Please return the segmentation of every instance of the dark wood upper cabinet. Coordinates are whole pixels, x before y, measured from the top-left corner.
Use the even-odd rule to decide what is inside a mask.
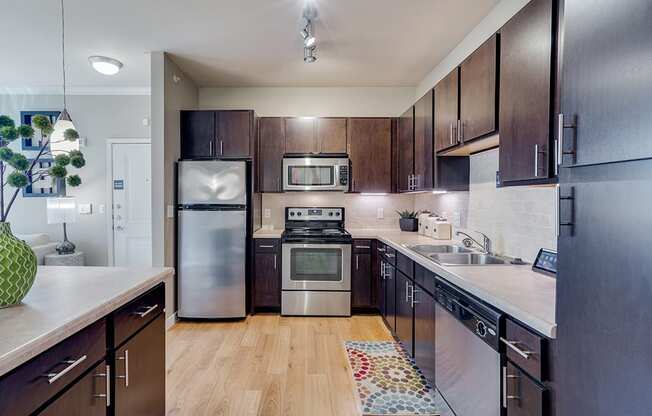
[[[397,151],[398,167],[397,178],[398,192],[410,191],[412,184],[411,178],[414,173],[414,106],[413,106],[400,116],[398,124]]]
[[[321,153],[340,153],[342,154],[347,152],[347,118],[318,118],[316,121],[316,130],[318,150]]]
[[[498,36],[494,35],[470,55],[460,66],[460,121],[458,134],[463,143],[495,132],[498,128],[497,123],[497,64]]]
[[[551,107],[553,90],[551,85],[553,52],[553,0],[533,0],[503,26],[500,32],[500,93],[499,114],[500,136],[500,182],[520,181],[546,179],[554,175],[554,134],[552,128]]]
[[[371,192],[390,193],[392,189],[392,131],[391,118],[350,118],[348,122],[348,153],[350,158],[352,179],[351,192]]]
[[[187,159],[207,157],[213,157],[215,154],[215,116],[214,111],[180,111],[180,148],[181,158]]]
[[[165,415],[165,315],[160,313],[157,318],[149,324],[115,352],[116,361],[114,366],[115,378],[115,387],[114,404],[116,416]]]
[[[255,131],[255,116],[252,110],[222,110],[218,111],[208,110],[180,111],[180,122],[181,158],[185,159],[200,158],[247,158],[253,156]]]
[[[254,116],[253,111],[247,110],[225,110],[216,112],[216,141],[218,157],[251,157],[253,152],[254,122]]]
[[[437,84],[434,89],[434,129],[435,145],[436,151],[442,150],[458,145],[458,139],[457,133],[459,112],[459,68],[456,68]]]
[[[286,148],[286,153],[295,153],[300,154],[319,153],[318,144],[316,141],[316,126],[315,119],[311,118],[285,118]]]
[[[433,140],[433,91],[431,90],[415,103],[414,109],[414,190],[427,190],[433,188],[434,145]]]
[[[649,135],[652,130],[652,94],[649,89],[652,84],[652,60],[649,55],[652,48],[652,8],[649,0],[629,0],[625,2],[614,0],[597,0],[593,1],[565,0],[563,4],[563,42],[560,98],[564,124],[562,143],[564,152],[562,166],[577,166],[648,158],[652,157],[652,140]]]
[[[258,130],[259,138],[258,142],[259,150],[258,154],[259,180],[259,184],[260,192],[282,192],[282,161],[285,150],[285,127],[282,117],[264,117],[259,119]]]

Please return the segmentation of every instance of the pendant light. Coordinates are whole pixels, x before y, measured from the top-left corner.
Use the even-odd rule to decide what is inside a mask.
[[[79,140],[72,141],[66,141],[64,137],[64,132],[68,129],[75,129],[73,122],[67,110],[66,91],[66,77],[65,54],[65,23],[64,0],[61,0],[61,21],[62,27],[61,38],[62,60],[63,88],[63,108],[54,125],[54,129],[50,137],[50,149],[53,156],[73,150],[79,150]]]

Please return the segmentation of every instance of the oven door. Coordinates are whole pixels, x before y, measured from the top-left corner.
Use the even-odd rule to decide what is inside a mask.
[[[282,290],[351,291],[351,244],[307,244],[283,243],[282,248]]]
[[[283,163],[283,176],[284,180],[283,187],[284,191],[348,191],[348,159],[328,158],[284,158]]]

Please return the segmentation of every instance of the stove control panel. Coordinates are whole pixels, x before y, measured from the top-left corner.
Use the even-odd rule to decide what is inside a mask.
[[[321,208],[313,207],[315,208],[301,207],[290,207],[286,209],[286,221],[342,221],[344,216],[344,208]]]

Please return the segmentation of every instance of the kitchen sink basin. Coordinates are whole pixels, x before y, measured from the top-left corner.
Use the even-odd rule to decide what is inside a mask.
[[[427,256],[434,253],[472,253],[472,250],[462,247],[454,245],[435,245],[424,244],[420,245],[416,245],[408,246],[408,248],[420,254]]]
[[[442,265],[448,266],[461,265],[505,265],[509,264],[507,261],[502,259],[502,258],[486,254],[476,253],[433,253],[428,255],[432,260]]]

